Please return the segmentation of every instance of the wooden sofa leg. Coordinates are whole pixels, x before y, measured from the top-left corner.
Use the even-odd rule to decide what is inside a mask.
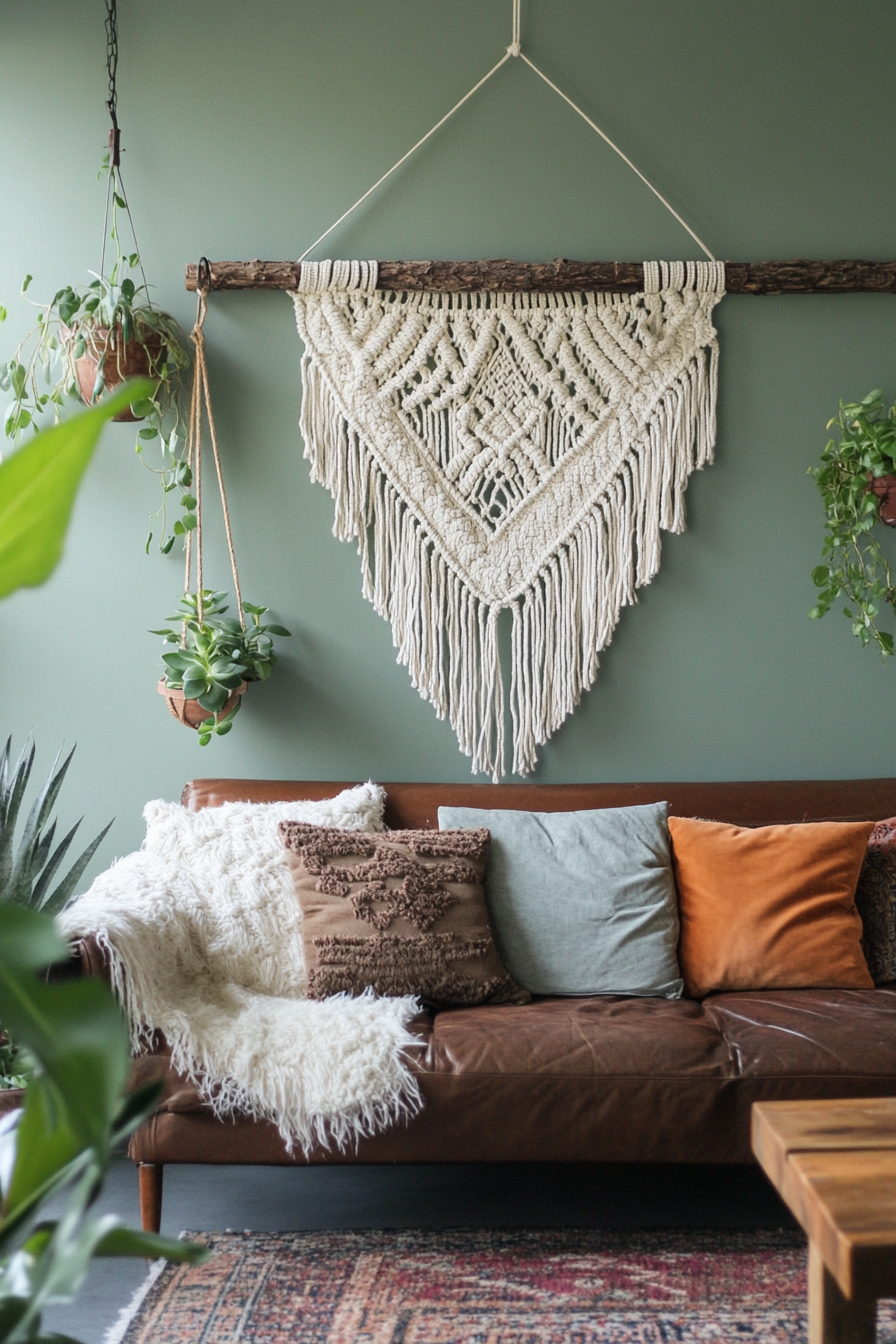
[[[138,1168],[139,1192],[141,1222],[143,1230],[149,1232],[160,1233],[161,1220],[164,1165],[152,1163],[139,1163]]]

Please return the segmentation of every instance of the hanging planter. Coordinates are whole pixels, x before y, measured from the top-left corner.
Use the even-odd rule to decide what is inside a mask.
[[[26,1067],[20,1051],[10,1039],[7,1032],[0,1028],[0,1118],[9,1112],[24,1106],[28,1079],[31,1069]]]
[[[869,491],[880,500],[877,507],[878,517],[883,524],[890,527],[896,527],[896,475],[888,474],[876,477],[869,471],[867,475]]]
[[[166,676],[158,680],[157,691],[165,697],[169,711],[179,722],[194,729],[199,729],[210,717],[209,710],[201,705],[198,698],[188,698],[183,689],[175,689],[168,686]],[[213,716],[217,725],[227,718],[236,707],[240,696],[245,693],[248,684],[242,680],[239,685],[228,697],[222,710]]]
[[[142,464],[159,476],[162,500],[146,543],[147,551],[157,526],[160,549],[166,553],[174,546],[176,530],[168,519],[172,491],[179,486],[188,491],[191,485],[183,456],[186,437],[184,420],[186,376],[189,366],[185,335],[175,318],[154,304],[147,283],[121,171],[116,81],[117,39],[115,8],[111,3],[106,23],[110,37],[106,60],[110,94],[107,104],[113,122],[102,170],[106,175],[106,197],[100,265],[88,284],[62,286],[49,302],[35,304],[27,292],[33,276],[25,276],[21,292],[38,311],[36,323],[20,342],[12,358],[0,366],[0,388],[11,394],[3,431],[14,442],[46,426],[48,418],[57,419],[70,398],[92,405],[130,377],[150,377],[156,385],[152,392],[113,419],[140,423],[135,446]]]
[[[817,604],[809,614],[813,619],[825,615],[840,597],[847,599],[844,612],[852,622],[853,632],[862,645],[876,644],[883,659],[896,653],[893,634],[881,627],[881,615],[887,606],[896,611],[896,577],[874,533],[877,523],[896,527],[896,406],[885,409],[882,391],[874,390],[858,403],[840,403],[839,415],[828,424],[838,426],[839,437],[828,442],[819,467],[810,469],[825,502],[826,534],[823,546],[823,561],[811,574],[818,591]]]
[[[191,336],[196,354],[185,465],[195,492],[182,502],[189,511],[183,522],[175,524],[187,536],[184,593],[176,613],[167,619],[181,626],[151,631],[175,647],[162,654],[165,670],[157,689],[167,700],[169,711],[179,722],[198,731],[200,745],[207,745],[213,736],[223,736],[231,730],[249,682],[267,680],[276,661],[272,637],[288,637],[290,633],[283,625],[261,622],[269,609],[242,601],[228,507],[211,404],[203,332],[207,308],[208,266],[205,262],[205,283],[200,283],[196,321]],[[202,465],[202,405],[207,417],[237,605],[237,618],[227,617],[226,593],[203,588]],[[196,559],[196,589],[192,588],[194,550]]]
[[[120,326],[113,328],[97,326],[83,333],[79,348],[85,352],[73,361],[80,395],[83,402],[88,405],[93,401],[95,387],[100,381],[106,392],[112,393],[125,379],[137,377],[161,377],[158,368],[167,361],[167,353],[163,356],[163,344],[160,336],[150,330],[141,332],[141,338],[125,339],[124,329]],[[135,423],[146,419],[146,414],[137,415],[131,407],[111,418],[117,422]],[[68,340],[74,346],[77,340],[75,332],[69,330]]]

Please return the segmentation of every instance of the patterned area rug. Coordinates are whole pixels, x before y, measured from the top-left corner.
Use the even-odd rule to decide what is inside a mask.
[[[214,1258],[199,1268],[158,1264],[106,1344],[411,1344],[696,1344],[754,1340],[769,1344],[806,1340],[806,1252],[804,1239],[796,1232],[618,1232],[566,1229],[489,1231],[393,1231],[185,1234],[211,1248]],[[896,1304],[884,1303],[879,1310],[879,1340],[896,1341]]]

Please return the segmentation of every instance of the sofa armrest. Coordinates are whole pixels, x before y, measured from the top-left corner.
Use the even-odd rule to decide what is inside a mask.
[[[70,944],[72,964],[79,967],[81,975],[91,978],[97,978],[111,986],[111,974],[107,959],[95,936],[89,935],[83,938],[75,940]]]

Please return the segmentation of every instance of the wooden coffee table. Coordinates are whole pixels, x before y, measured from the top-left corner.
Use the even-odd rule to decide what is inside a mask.
[[[752,1146],[759,1163],[809,1237],[809,1344],[875,1344],[877,1298],[896,1295],[896,1097],[861,1100],[756,1103],[752,1115]]]

